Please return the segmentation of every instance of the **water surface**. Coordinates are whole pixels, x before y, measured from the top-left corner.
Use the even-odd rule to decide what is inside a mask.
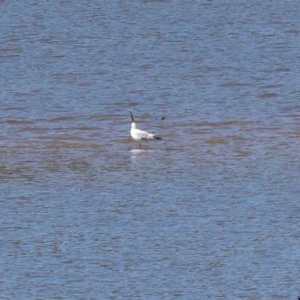
[[[32,1],[27,2],[17,1],[1,1],[0,8],[1,109],[0,114],[0,203],[1,207],[0,262],[1,270],[0,289],[1,299],[294,299],[300,294],[299,285],[299,174],[300,119],[299,108],[299,4],[294,1],[263,2],[259,1],[103,1]],[[164,140],[143,145],[142,150],[130,137],[130,109],[140,128],[159,133]]]

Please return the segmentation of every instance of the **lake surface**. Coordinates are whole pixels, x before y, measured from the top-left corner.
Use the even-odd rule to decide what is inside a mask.
[[[142,1],[67,1],[6,1],[0,1],[0,104],[0,226],[0,299],[296,299],[300,294],[300,229],[299,224],[300,200],[300,87],[300,1],[196,1]],[[130,138],[130,109],[139,127],[161,135],[164,139],[140,146]]]

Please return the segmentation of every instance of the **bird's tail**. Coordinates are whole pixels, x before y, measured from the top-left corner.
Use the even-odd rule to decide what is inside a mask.
[[[156,139],[161,140],[162,138],[157,136],[154,134],[149,134],[149,139]]]

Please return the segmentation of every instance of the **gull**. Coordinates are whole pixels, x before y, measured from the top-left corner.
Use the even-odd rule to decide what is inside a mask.
[[[131,137],[136,141],[140,143],[140,149],[141,147],[141,142],[144,141],[152,140],[154,139],[161,140],[161,137],[159,137],[154,134],[149,133],[146,131],[141,130],[137,128],[136,124],[134,121],[133,115],[132,114],[130,110],[131,120],[132,118],[131,131]]]

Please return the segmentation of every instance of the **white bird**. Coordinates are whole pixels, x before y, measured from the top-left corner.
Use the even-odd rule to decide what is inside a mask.
[[[152,140],[154,139],[161,140],[161,137],[159,137],[154,134],[149,133],[146,131],[141,130],[136,127],[136,122],[135,124],[131,111],[130,113],[132,118],[131,131],[131,135],[134,140],[140,143],[140,148],[141,146],[141,142],[144,141]]]

